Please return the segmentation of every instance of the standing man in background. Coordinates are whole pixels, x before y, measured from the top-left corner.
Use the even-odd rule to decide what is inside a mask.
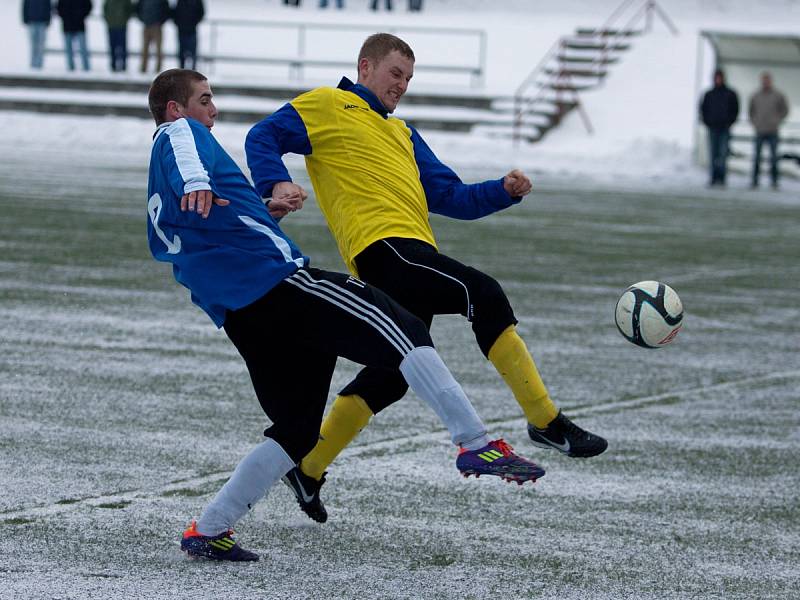
[[[170,17],[170,7],[167,0],[139,0],[137,6],[137,15],[144,25],[143,32],[141,62],[141,72],[146,73],[148,65],[151,45],[155,51],[155,71],[159,73],[162,69],[163,54],[162,49],[162,25]]]
[[[110,67],[112,72],[125,72],[127,67],[127,25],[134,12],[134,5],[132,0],[105,0],[103,6],[103,14],[108,29],[109,47]]]
[[[172,18],[176,25],[178,33],[178,59],[180,68],[195,69],[197,61],[197,48],[198,44],[197,27],[204,17],[205,13],[203,0],[178,0],[172,12]]]
[[[68,71],[75,71],[74,51],[77,44],[83,70],[88,72],[90,67],[85,28],[85,21],[92,9],[92,0],[58,0],[56,9],[62,20],[65,45],[65,53]]]
[[[713,88],[706,92],[700,105],[700,113],[702,121],[708,129],[710,173],[710,186],[720,185],[724,186],[726,182],[727,162],[729,153],[730,129],[738,117],[739,111],[739,99],[735,91],[726,86],[724,72],[718,68],[714,73]]]
[[[778,189],[778,180],[779,176],[777,161],[778,130],[781,123],[788,114],[788,104],[784,95],[773,87],[772,78],[768,71],[761,74],[761,89],[752,96],[749,103],[749,118],[755,129],[755,148],[752,175],[752,187],[757,188],[759,184],[762,144],[767,143],[770,150],[770,168],[771,184],[774,189]]]
[[[47,30],[51,21],[51,17],[52,9],[51,0],[23,0],[23,23],[28,27],[30,40],[31,52],[31,57],[30,66],[34,69],[41,69],[43,65],[44,50]]]

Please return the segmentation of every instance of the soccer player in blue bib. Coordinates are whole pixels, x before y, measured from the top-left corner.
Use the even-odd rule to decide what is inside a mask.
[[[259,403],[273,424],[264,432],[266,438],[239,463],[232,475],[199,517],[184,533],[180,547],[190,555],[220,560],[257,561],[257,554],[243,549],[231,538],[233,525],[316,445],[333,371],[338,355],[377,369],[398,370],[408,383],[442,420],[460,451],[456,463],[462,474],[490,474],[521,483],[542,477],[544,469],[518,455],[502,440],[489,441],[486,429],[464,393],[434,349],[425,324],[379,290],[349,275],[311,268],[308,259],[280,229],[275,219],[301,206],[305,193],[300,187],[272,198],[268,208],[235,163],[210,133],[217,115],[208,79],[193,70],[173,69],[158,75],[150,88],[149,105],[157,126],[150,159],[147,212],[149,248],[156,259],[172,264],[175,279],[190,290],[192,299],[228,336],[246,362]]]
[[[582,429],[566,417],[552,401],[532,357],[516,329],[517,319],[498,281],[439,252],[429,222],[429,211],[458,219],[476,219],[514,205],[531,191],[531,181],[517,169],[498,179],[468,185],[437,158],[416,129],[391,116],[413,77],[414,53],[404,41],[391,34],[381,33],[370,36],[363,44],[358,57],[358,83],[343,78],[337,88],[321,87],[299,96],[250,129],[246,143],[247,160],[258,192],[265,197],[297,189],[280,158],[288,152],[304,155],[318,203],[337,242],[343,260],[352,273],[385,292],[430,326],[435,314],[463,314],[471,324],[478,346],[509,386],[527,418],[529,436],[536,446],[556,449],[571,457],[590,457],[601,453],[608,447],[605,439]],[[341,391],[324,421],[319,444],[288,477],[303,508],[314,520],[325,521],[325,510],[318,497],[325,469],[368,422],[373,415],[403,397],[408,387],[401,373],[367,366]],[[302,500],[314,491],[313,502]]]

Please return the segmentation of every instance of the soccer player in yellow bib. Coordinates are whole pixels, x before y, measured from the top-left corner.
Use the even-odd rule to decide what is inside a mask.
[[[509,386],[527,418],[529,436],[536,446],[556,449],[572,457],[590,457],[604,452],[606,440],[575,425],[554,404],[526,346],[516,331],[516,318],[501,285],[491,277],[438,252],[428,216],[432,212],[460,219],[475,219],[512,206],[531,191],[531,180],[516,169],[500,179],[465,185],[451,169],[439,161],[417,130],[391,115],[406,91],[414,72],[414,52],[402,39],[384,32],[368,37],[359,52],[357,84],[344,77],[337,88],[321,87],[300,95],[251,128],[244,146],[256,189],[263,198],[278,197],[298,191],[280,157],[289,152],[303,155],[320,208],[351,273],[385,292],[430,326],[434,314],[462,314],[470,322],[480,348]],[[322,523],[328,516],[319,496],[326,468],[377,412],[403,397],[408,387],[400,372],[366,367],[339,393],[322,425],[320,439],[316,446],[284,480],[292,487],[304,512]]]

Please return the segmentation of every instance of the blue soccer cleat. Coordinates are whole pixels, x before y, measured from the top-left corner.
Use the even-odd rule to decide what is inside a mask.
[[[486,475],[498,476],[505,481],[518,483],[520,485],[527,481],[535,482],[539,478],[545,475],[545,470],[531,461],[514,453],[513,448],[502,439],[497,439],[479,450],[469,451],[462,448],[457,458],[456,466],[464,477]]]
[[[232,538],[233,531],[227,531],[215,536],[203,536],[197,531],[196,522],[192,521],[190,527],[184,532],[181,542],[181,550],[191,557],[196,558],[205,558],[214,560],[239,562],[244,561],[259,561],[259,556],[255,553],[242,549]]]

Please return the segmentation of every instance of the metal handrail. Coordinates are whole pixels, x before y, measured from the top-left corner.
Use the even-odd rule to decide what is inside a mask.
[[[600,27],[593,29],[589,38],[602,38],[602,49],[587,66],[587,71],[599,73],[608,60],[610,54],[617,46],[618,41],[626,36],[634,27],[644,13],[648,19],[646,30],[650,28],[651,12],[656,11],[673,34],[677,35],[678,30],[655,0],[644,0],[632,17],[617,32],[612,29],[615,22],[635,4],[638,0],[623,0]],[[568,36],[560,37],[518,87],[514,95],[514,127],[513,138],[516,143],[520,138],[520,131],[527,108],[539,101],[545,93],[546,87],[538,78],[543,71],[557,54],[557,50],[565,45]],[[572,86],[573,103],[579,108],[587,130],[591,134],[592,130],[588,117],[582,108],[577,90]],[[571,83],[571,76],[560,66],[557,70],[555,82],[563,80]],[[533,96],[526,97],[525,94],[532,84],[536,84],[536,91]],[[557,104],[560,91],[557,89]]]
[[[302,69],[304,65],[338,67],[356,64],[356,59],[336,60],[325,57],[316,58],[308,55],[307,49],[313,33],[325,31],[357,32],[367,35],[375,32],[375,26],[352,24],[318,23],[264,20],[251,20],[219,18],[202,21],[199,27],[207,30],[207,35],[200,35],[201,44],[207,39],[208,52],[198,49],[198,62],[207,63],[211,75],[217,63],[242,61],[251,64],[284,64],[289,67],[290,79],[302,79]],[[229,56],[219,54],[219,41],[225,30],[233,27],[244,28],[294,30],[297,37],[295,52],[290,56]],[[457,74],[469,74],[471,86],[476,87],[483,84],[486,72],[487,36],[486,30],[452,27],[398,26],[383,28],[389,33],[428,34],[443,36],[466,36],[477,41],[477,54],[473,60],[452,64],[433,64],[420,63],[414,66],[417,71],[433,71]],[[100,15],[95,14],[88,17],[95,25],[105,27],[105,22]],[[131,56],[141,55],[141,50],[137,44],[132,44],[133,48],[127,53]],[[90,49],[91,55],[108,56],[108,50]],[[45,51],[49,53],[64,53],[63,47],[48,47]]]

